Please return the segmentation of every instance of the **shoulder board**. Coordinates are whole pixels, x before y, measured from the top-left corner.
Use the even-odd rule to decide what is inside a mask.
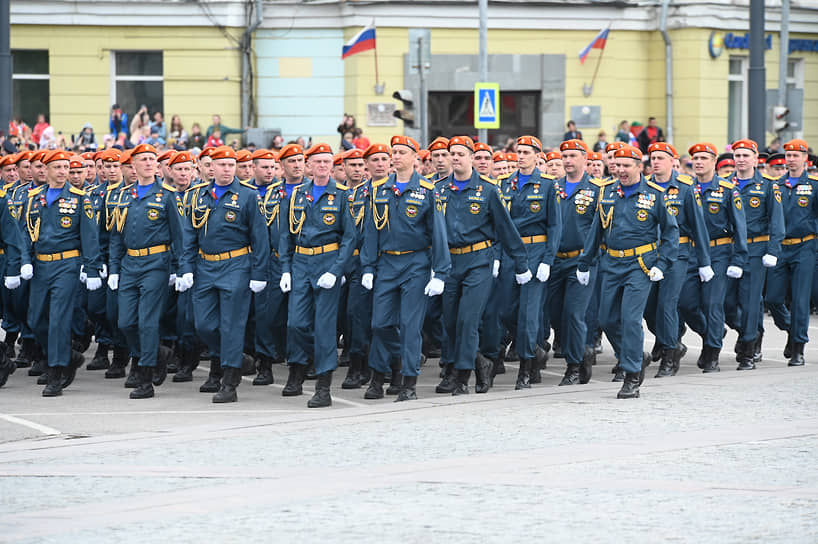
[[[0,190],[0,198],[4,198],[6,195],[6,191],[1,189]]]
[[[498,176],[497,180],[503,180],[508,178],[514,173],[512,172],[513,173],[508,173]]]
[[[122,181],[120,181],[113,184],[108,185],[108,189],[111,190],[119,188],[122,184]]]
[[[690,176],[683,174],[679,174],[676,179],[682,183],[692,186],[694,182],[692,178]]]
[[[497,181],[487,176],[481,174],[480,177],[483,181],[485,181],[494,185],[497,185],[498,183]]]
[[[588,181],[594,185],[595,185],[599,187],[604,187],[610,185],[614,183],[614,180],[610,178],[592,178]]]
[[[645,176],[646,181],[652,181],[653,174],[652,176],[652,174],[648,174],[650,175]]]
[[[728,181],[724,180],[719,180],[719,184],[720,186],[725,188],[730,189],[734,188],[734,184]]]
[[[336,181],[336,185],[337,189],[344,190],[348,190],[349,188],[349,187]]]
[[[552,181],[558,179],[554,176],[543,173],[540,173],[541,178],[543,179],[552,180]]]
[[[247,181],[241,181],[240,179],[240,185],[242,185],[251,189],[256,190],[257,190],[257,187]]]
[[[29,191],[28,196],[30,197],[39,194],[47,185],[44,184]]]
[[[647,181],[647,185],[656,190],[657,190],[664,193],[665,189],[651,181]]]
[[[171,185],[167,183],[163,182],[162,184],[162,188],[164,188],[164,189],[172,192],[176,192],[177,191],[176,188]]]
[[[83,196],[87,193],[83,190],[72,186],[69,188],[69,192],[79,195]]]
[[[433,178],[435,174],[433,173],[429,174],[428,174],[425,176],[424,177],[429,180],[433,179]]]
[[[384,177],[384,178],[372,182],[372,186],[374,187],[378,187],[382,185],[387,181],[388,177]]]
[[[284,183],[283,180],[279,180],[274,182],[269,185],[269,188],[275,188],[282,185]]]
[[[189,187],[189,190],[194,189],[196,189],[208,186],[209,184],[209,182],[202,182],[204,183],[197,184],[193,186]]]
[[[15,182],[11,182],[4,185],[3,188],[4,191],[8,191],[10,188],[14,183]]]
[[[763,173],[761,174],[763,178],[772,181],[778,181],[778,178],[771,176],[765,173]]]
[[[808,178],[813,181],[818,181],[818,176],[808,175]]]
[[[420,182],[420,186],[424,188],[429,190],[433,190],[435,189],[435,185],[425,179],[421,179]]]

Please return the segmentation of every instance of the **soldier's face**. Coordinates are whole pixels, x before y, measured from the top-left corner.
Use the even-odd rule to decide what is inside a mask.
[[[478,171],[481,175],[490,175],[492,164],[492,157],[490,152],[482,150],[474,153],[473,162],[474,169]]]
[[[298,155],[288,157],[281,161],[281,165],[284,175],[287,180],[298,180],[304,175],[305,165],[304,156],[300,154]]]
[[[500,176],[508,173],[508,161],[497,161],[493,163],[492,170],[492,177],[496,178]]]
[[[652,170],[663,180],[666,180],[670,176],[672,168],[672,157],[668,154],[662,151],[653,151],[650,156]]]
[[[416,154],[412,149],[404,145],[397,145],[393,147],[392,156],[392,161],[397,172],[407,172],[412,169],[414,169]]]
[[[786,165],[768,165],[767,168],[768,173],[770,176],[778,178],[784,175],[787,171]]]
[[[697,152],[691,158],[695,174],[702,179],[712,179],[715,169],[715,158],[712,154],[704,152]]]
[[[518,157],[518,164],[521,171],[525,172],[533,169],[536,165],[536,161],[538,156],[538,152],[534,147],[526,145],[518,145],[517,153]]]
[[[637,183],[641,180],[642,166],[641,161],[626,157],[617,157],[615,160],[615,167],[617,178],[622,185],[629,186]]]
[[[603,178],[604,174],[605,163],[601,160],[594,160],[589,162],[588,167],[589,171],[591,175],[597,178]]]
[[[439,149],[431,152],[431,159],[435,170],[439,175],[444,176],[448,175],[452,168],[451,156],[448,150]]]
[[[85,168],[71,168],[69,171],[68,180],[71,185],[80,189],[83,185],[85,180]]]
[[[562,159],[553,159],[548,161],[545,168],[548,175],[554,176],[560,178],[565,175],[565,171],[563,167]]]
[[[203,180],[208,182],[212,180],[214,176],[214,170],[212,164],[213,160],[209,157],[205,157],[199,160],[199,175]]]
[[[19,180],[19,176],[18,169],[16,165],[7,165],[2,168],[2,177],[5,183],[13,183]]]
[[[253,178],[253,165],[251,161],[245,161],[236,164],[236,176],[241,180],[247,180]]]
[[[49,163],[45,169],[46,173],[47,181],[51,183],[63,184],[67,181],[69,170],[69,160],[57,160]]]
[[[432,163],[431,157],[428,158],[422,161],[423,166],[422,171],[422,175],[427,175],[431,174],[435,172],[435,169]]]
[[[26,160],[22,160],[17,163],[18,174],[20,179],[24,182],[30,182],[33,178],[32,170],[30,161]]]
[[[254,177],[258,185],[267,185],[271,183],[275,177],[275,161],[272,159],[257,159],[253,161],[254,171]]]
[[[86,175],[85,176],[85,180],[90,182],[94,180],[96,176],[96,172],[95,163],[89,160],[84,162]]]
[[[455,145],[450,148],[449,152],[451,159],[452,168],[455,174],[462,176],[468,175],[472,167],[473,153],[466,146],[460,145]]]
[[[808,156],[807,153],[796,151],[785,151],[785,160],[786,168],[792,177],[800,176],[804,168],[805,168]]]
[[[125,183],[128,184],[136,182],[138,180],[138,176],[132,164],[122,164],[121,167],[122,172]]]
[[[718,174],[720,177],[727,178],[731,176],[735,171],[735,167],[732,165],[726,165],[728,166],[724,166],[718,170]]]
[[[740,148],[733,151],[735,165],[738,172],[744,174],[751,173],[756,166],[757,162],[757,155],[749,149]]]
[[[345,170],[344,169],[343,164],[336,164],[338,165],[333,165],[332,176],[336,180],[342,182],[346,180]]]
[[[586,160],[586,156],[583,152],[576,150],[568,149],[562,152],[562,161],[564,169],[567,175],[581,174],[584,173]]]
[[[33,179],[38,183],[42,183],[46,182],[47,174],[46,165],[40,161],[35,161],[31,163]]]
[[[159,163],[159,174],[164,178],[169,178],[170,170],[168,164],[170,159],[166,159],[160,162]]]
[[[389,170],[391,162],[390,156],[385,153],[376,153],[366,158],[367,171],[368,170],[372,179],[375,180],[381,179],[389,174]]]
[[[310,157],[310,163],[314,177],[320,179],[327,179],[331,173],[333,160],[331,155],[328,153],[320,153]]]
[[[362,181],[365,168],[365,164],[363,158],[356,158],[354,159],[348,159],[344,161],[344,168],[347,181],[352,185],[356,185]]]
[[[116,162],[105,162],[103,168],[105,174],[106,180],[110,183],[116,182],[120,180],[122,176],[120,163]]]
[[[194,176],[195,171],[191,162],[173,164],[170,168],[170,175],[177,189],[184,191],[188,189]]]
[[[226,159],[217,159],[212,161],[212,167],[214,171],[214,177],[218,185],[226,185],[232,182],[236,173],[236,160],[234,159],[224,158]]]
[[[158,165],[156,158],[156,156],[152,153],[147,152],[134,155],[131,162],[136,175],[141,180],[152,180],[156,174]]]
[[[546,172],[546,162],[544,158],[538,156],[536,160],[536,167],[542,172]]]

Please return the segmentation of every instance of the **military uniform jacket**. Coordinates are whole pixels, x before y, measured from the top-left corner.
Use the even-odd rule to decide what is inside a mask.
[[[602,243],[609,250],[621,250],[632,249],[652,243],[657,244],[658,259],[655,265],[663,271],[669,270],[671,263],[677,258],[679,231],[675,218],[663,203],[663,189],[642,177],[637,189],[627,198],[619,183],[612,184],[603,188],[592,226],[588,233],[583,252],[579,257],[578,270],[588,271]]]
[[[593,223],[598,201],[604,187],[613,183],[613,181],[593,178],[586,172],[575,187],[573,194],[568,194],[566,190],[566,176],[555,181],[555,189],[561,202],[562,230],[558,248],[559,252],[567,253],[582,250],[586,236]]]
[[[778,184],[780,189],[785,220],[787,238],[800,238],[818,232],[816,225],[816,218],[818,218],[818,177],[808,175],[805,169],[794,187],[789,182],[787,173],[779,179]]]
[[[748,254],[746,223],[741,196],[732,183],[715,175],[709,186],[705,191],[701,191],[701,187],[697,182],[695,189],[701,200],[706,224],[710,240],[716,240],[729,237],[733,239],[733,252],[730,265],[745,268]]]
[[[526,246],[530,256],[535,249],[545,249],[536,256],[541,263],[552,265],[560,242],[562,227],[561,207],[556,189],[554,177],[545,175],[535,168],[526,183],[520,186],[518,180],[519,171],[514,172],[501,187],[502,194],[507,204],[511,218],[521,236],[526,237],[541,235],[546,235],[548,240],[543,244],[532,244]]]
[[[213,191],[214,181],[199,184],[191,188],[188,199],[190,217],[184,223],[184,245],[179,273],[193,273],[197,267],[209,262],[198,258],[198,252],[213,255],[250,247],[251,253],[250,279],[260,281],[266,281],[269,261],[269,240],[264,218],[259,209],[260,198],[256,189],[252,185],[244,184],[235,177],[222,196],[217,199]]]
[[[313,181],[309,180],[295,188],[286,203],[286,228],[282,228],[279,249],[282,265],[282,273],[291,273],[293,256],[296,246],[312,248],[338,243],[340,249],[323,255],[332,255],[333,261],[326,270],[338,278],[346,271],[352,255],[356,239],[354,223],[348,209],[348,190],[345,186],[330,178],[323,194],[313,202],[312,190]]]
[[[528,270],[527,253],[517,230],[503,201],[500,189],[493,180],[473,170],[472,176],[467,185],[459,192],[453,181],[454,173],[436,184],[436,194],[437,204],[444,213],[447,229],[448,244],[450,248],[459,248],[487,241],[498,240],[503,249],[513,260],[516,274],[521,274]],[[488,251],[477,251],[472,264],[478,266],[484,264],[488,266],[495,253]]]
[[[372,180],[367,180],[353,188],[348,189],[349,194],[348,198],[349,204],[349,210],[355,224],[356,240],[355,247],[361,250],[363,243],[365,228],[365,223],[364,219],[369,211],[371,202]]]
[[[11,203],[10,204],[15,210],[15,215],[20,232],[24,235],[26,235],[25,224],[25,208],[28,201],[29,192],[39,187],[32,182],[24,183],[14,186],[10,192],[6,192]]]
[[[260,202],[260,209],[264,217],[267,226],[270,248],[273,255],[277,260],[279,256],[278,249],[282,227],[285,223],[286,219],[283,221],[280,213],[284,203],[287,200],[285,186],[283,180],[274,180],[267,188],[265,193]]]
[[[32,259],[35,254],[52,254],[79,249],[81,256],[81,262],[89,278],[97,278],[101,263],[99,259],[99,248],[97,227],[91,202],[85,192],[65,183],[56,200],[48,207],[46,197],[48,185],[43,185],[29,192],[25,212],[25,225],[28,236],[23,236],[28,258]]]
[[[172,186],[161,182],[158,176],[149,190],[142,198],[138,197],[136,184],[125,187],[120,191],[117,200],[117,219],[115,228],[111,233],[110,245],[109,268],[111,274],[119,274],[122,261],[128,250],[148,248],[161,245],[170,246],[171,252],[169,256],[178,258],[181,253],[183,245],[183,219],[185,215],[184,205],[181,197]],[[151,268],[164,265],[166,255],[158,254],[135,257],[139,264]]]
[[[361,254],[363,273],[374,273],[376,262],[380,254],[385,251],[402,252],[422,252],[431,247],[431,265],[436,277],[444,281],[451,267],[445,220],[442,208],[436,205],[435,186],[429,181],[414,173],[402,192],[395,184],[396,175],[394,174],[372,183],[369,212],[364,220],[365,229]]]
[[[747,235],[748,239],[765,236],[769,236],[769,240],[765,243],[758,242],[752,243],[748,240],[748,254],[752,257],[759,257],[768,254],[779,257],[781,249],[780,245],[785,233],[784,217],[779,186],[774,179],[766,177],[756,170],[751,181],[746,184],[743,189],[739,189],[745,216]],[[736,175],[730,180],[738,190]]]
[[[696,193],[694,180],[689,176],[673,171],[663,194],[663,201],[668,210],[676,219],[679,229],[679,236],[687,238],[690,242],[679,245],[679,258],[689,260],[694,250],[698,267],[711,266],[709,251],[709,237],[700,201]]]
[[[24,247],[23,234],[19,227],[17,219],[17,209],[14,205],[10,195],[3,190],[0,190],[0,198],[5,200],[7,206],[0,206],[0,245],[5,255],[5,270],[0,270],[4,276],[18,276],[21,264],[30,264],[30,257],[28,253],[24,251]]]

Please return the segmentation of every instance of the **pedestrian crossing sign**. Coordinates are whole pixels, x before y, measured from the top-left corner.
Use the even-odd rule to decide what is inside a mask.
[[[474,91],[474,127],[478,129],[495,129],[500,128],[500,115],[499,106],[500,91],[498,83],[476,83]]]

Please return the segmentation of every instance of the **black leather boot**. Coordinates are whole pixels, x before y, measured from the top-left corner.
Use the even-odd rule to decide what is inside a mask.
[[[2,348],[5,352],[8,359],[12,360],[16,360],[15,343],[19,335],[19,332],[6,332],[5,338],[2,344]]]
[[[679,371],[682,358],[686,355],[687,351],[687,346],[680,341],[679,340],[676,347],[673,351],[673,368],[672,375],[675,376]]]
[[[72,349],[69,365],[62,369],[62,378],[63,380],[61,385],[63,389],[68,387],[73,383],[77,370],[84,364],[84,356],[79,352]]]
[[[527,389],[531,388],[530,381],[530,369],[532,362],[530,359],[524,359],[520,360],[517,378],[515,388],[515,390]]]
[[[193,375],[192,376],[193,370],[199,365],[199,354],[197,349],[188,347],[180,347],[180,354],[181,358],[180,362],[179,369],[173,376],[172,381],[176,383],[187,382],[192,381]]]
[[[697,367],[700,369],[705,369],[706,363],[710,356],[710,352],[711,348],[706,345],[704,345],[699,356],[697,360]]]
[[[478,352],[475,362],[475,393],[487,393],[492,385],[492,378],[491,374],[493,366],[493,362]]]
[[[139,380],[137,372],[138,368],[139,357],[131,357],[131,364],[128,375],[124,384],[124,388],[136,388],[139,384]]]
[[[28,373],[29,376],[38,376],[42,375],[46,373],[48,368],[47,362],[47,358],[44,353],[42,349],[39,345],[35,345],[36,353],[32,361],[32,366],[29,368]]]
[[[792,356],[793,347],[793,343],[791,337],[791,336],[788,332],[787,341],[787,342],[785,346],[783,354],[785,359],[790,359]]]
[[[755,365],[753,361],[753,356],[754,342],[737,342],[737,355],[738,365],[736,370],[740,371],[745,370],[750,370],[755,369]]]
[[[47,384],[42,393],[42,397],[53,397],[62,395],[62,367],[56,366],[52,367],[48,367],[46,372],[47,380]]]
[[[564,358],[564,354],[562,353],[561,344],[561,338],[555,334],[555,336],[552,348],[553,350],[553,354],[554,358]]]
[[[613,368],[611,372],[614,374],[614,379],[613,377],[612,382],[623,382],[625,378],[625,371],[620,367],[618,360],[617,363]]]
[[[658,341],[655,341],[650,354],[652,362],[656,362],[660,360],[663,356],[663,348]]]
[[[91,362],[86,366],[86,370],[107,370],[110,366],[110,362],[108,357],[108,353],[110,346],[106,344],[102,344],[98,343],[96,351]]]
[[[494,358],[492,362],[493,362],[492,375],[493,377],[497,375],[506,374],[506,369],[504,363],[504,356],[501,352],[501,354]]]
[[[674,368],[673,355],[675,350],[670,348],[662,348],[660,358],[661,360],[659,368],[655,376],[655,378],[669,377],[674,375]],[[651,355],[651,359],[653,360],[653,355]]]
[[[753,360],[754,364],[759,364],[762,360],[763,357],[762,354],[763,332],[759,332],[753,344]]]
[[[805,361],[803,353],[805,344],[792,342],[792,356],[788,364],[789,367],[803,366],[805,365]]]
[[[361,365],[360,374],[361,382],[361,386],[364,386],[368,384],[372,376],[372,370],[369,366],[368,361],[368,353],[363,358]]]
[[[32,339],[24,338],[22,341],[22,348],[14,362],[18,368],[25,368],[30,367],[36,354],[36,342]]]
[[[317,379],[315,392],[313,396],[307,403],[308,408],[329,407],[332,403],[330,392],[333,371],[329,371],[318,375]]]
[[[640,394],[639,388],[640,388],[640,373],[626,373],[624,379],[623,384],[617,395],[617,399],[624,399],[639,398]]]
[[[435,392],[444,394],[453,392],[455,388],[456,380],[454,365],[452,364],[447,364],[443,370],[444,376],[440,383],[436,387]]]
[[[519,357],[516,348],[515,344],[512,342],[509,346],[507,350],[504,358],[506,362],[514,362],[519,361]]]
[[[282,396],[288,397],[291,396],[300,396],[303,392],[303,381],[304,383],[307,368],[306,365],[291,363],[289,365],[289,372],[287,381],[282,391]]]
[[[167,377],[169,364],[174,357],[173,350],[166,346],[160,344],[157,356],[157,362],[155,367],[152,367],[152,384],[157,387],[162,385]]]
[[[0,352],[0,388],[7,382],[9,376],[14,373],[17,368],[16,363],[7,357],[4,353]]]
[[[583,360],[579,369],[579,384],[588,384],[592,376],[593,367],[596,363],[596,351],[594,347],[590,346],[586,346]]]
[[[455,396],[469,394],[468,382],[470,378],[471,374],[471,370],[467,369],[459,369],[455,371],[456,375],[455,386],[454,390],[452,391],[452,395]]]
[[[402,386],[401,363],[400,357],[392,360],[390,365],[391,371],[390,384],[386,391],[386,395],[395,395],[399,394]]]
[[[404,376],[403,378],[402,387],[401,391],[395,401],[395,402],[399,402],[411,400],[417,400],[416,387],[417,380],[417,376]]]
[[[704,366],[702,369],[703,373],[707,373],[720,372],[719,363],[719,358],[720,350],[721,349],[709,346],[704,346],[707,350],[707,358],[704,362]]]
[[[385,378],[384,372],[373,371],[370,383],[364,395],[364,399],[373,400],[384,398],[384,393],[383,386]]]
[[[222,367],[223,374],[219,390],[212,398],[212,403],[224,403],[237,402],[238,399],[236,390],[240,383],[243,373],[242,368],[228,367]]]
[[[341,385],[342,389],[357,389],[361,387],[361,370],[364,359],[361,354],[353,353],[350,355],[349,364],[346,377],[345,378]]]
[[[126,376],[125,369],[128,363],[129,357],[129,351],[127,347],[118,347],[114,346],[113,351],[113,356],[111,366],[105,371],[105,378],[108,379],[122,378]]]
[[[151,367],[138,366],[136,371],[139,379],[139,385],[129,393],[129,399],[145,399],[154,397],[153,377],[155,368]]]
[[[561,381],[558,385],[563,386],[576,385],[580,383],[580,364],[567,363],[565,373]]]
[[[223,370],[221,366],[221,360],[217,357],[212,357],[210,360],[210,367],[207,380],[200,386],[199,391],[203,393],[217,393],[221,388],[221,381],[223,374]]]
[[[260,353],[257,360],[258,372],[251,385],[257,386],[270,385],[274,383],[274,378],[272,370],[273,361],[272,357],[267,356]]]

